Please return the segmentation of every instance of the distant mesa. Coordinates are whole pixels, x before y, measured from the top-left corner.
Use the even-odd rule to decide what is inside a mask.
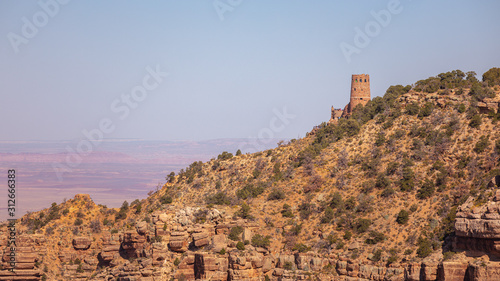
[[[333,123],[337,122],[341,118],[348,118],[352,113],[353,109],[357,106],[361,104],[363,106],[371,99],[370,88],[370,78],[368,74],[353,74],[351,81],[350,102],[346,105],[344,109],[337,109],[332,106],[331,111],[331,118],[328,123]]]

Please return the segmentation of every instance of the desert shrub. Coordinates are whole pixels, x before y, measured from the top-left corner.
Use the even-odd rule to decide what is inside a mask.
[[[435,188],[434,187],[434,183],[431,181],[427,179],[423,184],[421,188],[418,190],[417,194],[417,198],[422,199],[426,199],[432,196],[434,193]]]
[[[241,206],[240,209],[236,214],[238,216],[244,219],[249,219],[253,218],[251,214],[250,213],[251,209],[249,205],[244,202]]]
[[[377,177],[375,183],[375,187],[380,189],[388,187],[391,183],[389,179],[382,173],[380,173]]]
[[[93,233],[100,233],[101,231],[101,221],[100,223],[99,219],[95,219],[90,222],[90,228]]]
[[[267,248],[270,246],[270,242],[271,236],[264,236],[260,234],[256,234],[252,237],[251,241],[251,245],[255,247]]]
[[[181,262],[179,258],[175,258],[174,263],[173,261],[174,266],[179,266],[179,265]]]
[[[236,192],[237,197],[241,199],[245,200],[249,198],[254,198],[263,193],[265,189],[266,188],[264,183],[259,183],[257,184],[248,184],[243,187]]]
[[[323,183],[323,179],[319,175],[315,175],[311,177],[308,184],[304,186],[303,190],[305,194],[306,193],[311,192],[318,190],[322,187]]]
[[[391,175],[395,174],[397,172],[398,168],[398,166],[399,166],[397,162],[390,162],[387,166],[386,171],[386,175],[390,176]]]
[[[243,233],[243,229],[244,230],[242,226],[235,226],[237,227],[232,227],[228,236],[229,239],[234,241],[238,241],[240,240],[239,236]]]
[[[434,107],[432,103],[428,102],[421,108],[420,109],[418,115],[418,117],[426,117],[430,115],[431,115],[432,112]]]
[[[240,156],[242,153],[240,149],[237,150],[235,155],[238,156]]]
[[[245,244],[243,242],[239,241],[238,243],[237,241],[236,248],[241,251],[245,250]]]
[[[387,187],[381,192],[380,196],[383,197],[388,198],[386,197],[391,197],[395,192],[395,190],[391,187]]]
[[[457,110],[459,113],[464,113],[466,110],[466,106],[462,103],[458,105]]]
[[[281,200],[285,198],[285,193],[281,190],[276,188],[272,190],[268,196],[267,200]]]
[[[418,103],[413,102],[409,104],[405,107],[406,111],[405,113],[408,115],[417,115],[419,113],[420,109],[420,107]]]
[[[277,162],[276,162],[273,167],[273,174],[271,178],[275,181],[279,181],[283,179],[283,175],[281,171],[281,163]]]
[[[344,206],[346,210],[354,210],[356,206],[356,199],[352,196],[351,196],[345,200],[344,205]]]
[[[474,148],[474,152],[479,153],[481,153],[485,151],[485,150],[489,145],[489,136],[481,136],[479,141],[476,144]]]
[[[165,196],[164,194],[161,198],[160,196],[160,203],[163,204],[171,204],[173,201],[172,197],[167,195],[166,193]]]
[[[83,220],[80,218],[78,218],[74,221],[74,225],[77,226],[78,226],[83,224]]]
[[[417,252],[417,256],[421,258],[424,258],[428,256],[432,253],[432,244],[430,240],[426,238],[420,237],[418,240],[417,247],[418,245]]]
[[[385,236],[383,233],[375,231],[371,231],[369,235],[369,239],[368,237],[365,241],[366,244],[376,244],[385,240],[386,237]]]
[[[373,252],[373,256],[372,256],[371,260],[375,262],[380,261],[382,253],[383,253],[381,249],[377,249],[377,250]]]
[[[304,219],[308,219],[311,214],[312,214],[314,207],[314,205],[310,203],[306,202],[302,202],[298,207],[299,213],[301,218]]]
[[[385,134],[384,132],[379,132],[376,137],[375,142],[375,146],[382,146],[385,142],[386,141]]]
[[[283,268],[287,270],[292,270],[293,268],[293,263],[289,261],[288,261],[283,264]]]
[[[226,194],[225,192],[221,191],[220,191],[216,193],[215,194],[207,196],[205,200],[205,201],[208,204],[223,205],[229,205],[231,204],[231,200],[230,199]]]
[[[324,214],[322,218],[321,219],[321,223],[329,223],[333,220],[334,216],[334,212],[332,208],[330,207],[326,207],[328,208],[325,208]]]
[[[473,128],[477,128],[481,125],[482,121],[481,116],[478,114],[474,114],[476,115],[473,115],[469,123],[469,126]]]
[[[233,157],[233,154],[226,151],[222,152],[222,153],[218,155],[217,160],[221,160],[222,161],[230,159]]]
[[[489,87],[496,85],[500,85],[500,68],[498,68],[494,67],[485,72],[482,77],[482,81],[487,83]]]
[[[414,173],[411,167],[404,167],[402,172],[402,178],[400,181],[400,187],[401,191],[405,191],[407,192],[413,190],[414,186]]]
[[[452,258],[456,253],[452,251],[448,251],[448,252],[443,253],[443,260],[448,260]]]
[[[343,198],[339,192],[335,192],[332,196],[332,198],[330,201],[329,205],[334,209],[342,209],[344,206]]]
[[[299,235],[302,229],[303,225],[301,224],[296,224],[290,229],[289,234],[295,236]]]
[[[367,219],[361,218],[355,221],[353,228],[356,233],[363,233],[367,231],[372,223],[370,219]]]
[[[347,230],[344,232],[343,239],[345,240],[349,240],[351,239],[352,235],[351,231]]]
[[[306,245],[302,243],[298,243],[296,244],[292,247],[293,252],[294,251],[296,251],[300,253],[304,253],[310,250],[311,248]]]
[[[402,224],[402,225],[407,223],[409,219],[409,213],[405,210],[404,209],[400,211],[397,216],[396,221],[398,224]]]
[[[291,206],[285,203],[283,206],[283,207],[281,211],[282,216],[285,217],[291,218],[294,217],[292,210],[291,211]]]

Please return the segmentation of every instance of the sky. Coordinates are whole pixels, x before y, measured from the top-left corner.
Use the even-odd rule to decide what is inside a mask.
[[[66,140],[91,139],[202,140],[224,138],[291,138],[302,137],[315,126],[329,119],[331,106],[342,108],[348,103],[351,74],[370,74],[372,97],[381,96],[390,85],[406,85],[449,70],[476,71],[479,79],[487,69],[500,66],[500,1],[418,1],[414,0],[366,1],[229,0],[153,1],[88,1],[48,0],[30,1],[2,0],[0,7],[0,141]]]

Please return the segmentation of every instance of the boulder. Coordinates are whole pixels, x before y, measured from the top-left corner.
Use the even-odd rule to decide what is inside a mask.
[[[75,250],[86,250],[90,248],[91,244],[91,240],[89,237],[85,237],[81,236],[79,237],[75,237],[72,242],[73,246]]]

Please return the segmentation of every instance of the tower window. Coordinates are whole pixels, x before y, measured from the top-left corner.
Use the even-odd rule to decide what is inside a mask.
[[[365,78],[364,82],[367,82]]]

